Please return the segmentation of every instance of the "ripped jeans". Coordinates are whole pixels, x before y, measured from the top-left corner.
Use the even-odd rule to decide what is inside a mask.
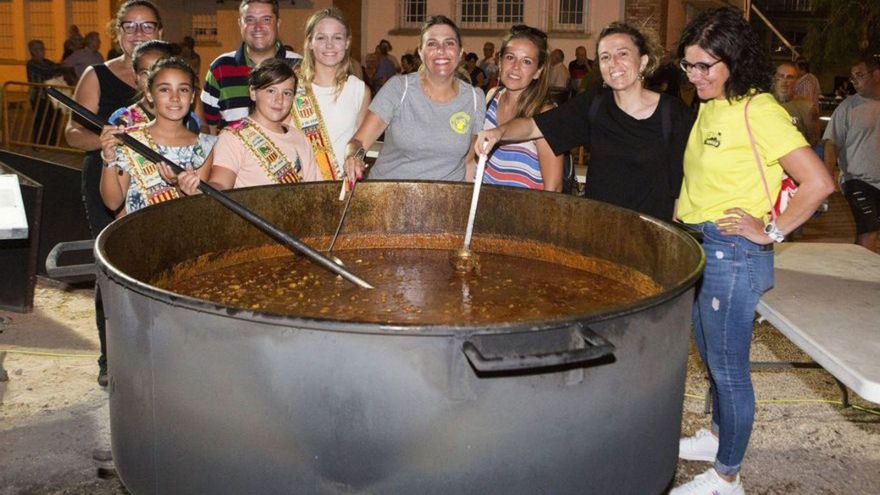
[[[701,358],[709,370],[712,405],[712,428],[719,436],[719,449],[715,462],[717,472],[724,475],[734,475],[739,472],[749,440],[754,419],[755,397],[750,377],[749,356],[754,316],[761,295],[773,286],[773,250],[738,236],[723,236],[713,222],[707,222],[690,226],[703,233],[702,245],[706,255],[706,265],[693,308],[693,322],[695,339]]]

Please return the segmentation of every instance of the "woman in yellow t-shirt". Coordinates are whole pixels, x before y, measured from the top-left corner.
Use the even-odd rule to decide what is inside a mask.
[[[702,233],[706,265],[693,310],[694,335],[700,354],[709,371],[713,410],[711,431],[702,429],[694,436],[680,440],[680,458],[714,462],[713,468],[671,491],[671,495],[694,494],[741,494],[745,493],[738,475],[752,428],[755,401],[749,371],[749,353],[754,315],[760,296],[773,285],[773,244],[806,221],[835,186],[826,169],[791,122],[785,110],[770,95],[772,68],[761,44],[739,11],[730,7],[705,12],[687,26],[677,47],[682,66],[702,102],[685,150],[684,177],[677,207],[677,218]],[[778,218],[769,217],[770,202],[780,191],[783,170],[800,184],[798,192]],[[749,134],[753,136],[765,180],[760,173]]]

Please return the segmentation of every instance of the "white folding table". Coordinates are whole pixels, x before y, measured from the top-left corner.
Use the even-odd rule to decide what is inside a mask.
[[[21,194],[20,186],[17,175],[11,174],[0,174],[0,239],[27,239],[29,234],[26,214]]]
[[[868,401],[880,404],[880,255],[853,244],[815,243],[784,243],[776,247],[774,288],[763,296],[757,308],[757,312],[841,383]],[[844,392],[844,405],[847,405],[846,388],[841,388]]]

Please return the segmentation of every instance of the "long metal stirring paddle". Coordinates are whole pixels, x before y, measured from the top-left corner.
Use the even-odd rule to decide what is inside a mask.
[[[373,286],[321,254],[298,239],[277,227],[207,183],[203,181],[199,184],[198,189],[207,196],[217,201],[292,251],[299,252],[322,267],[363,288],[372,289]],[[116,136],[127,146],[154,163],[165,162],[178,173],[184,171],[182,167],[129,135],[121,133]],[[98,116],[55,88],[47,88],[45,92],[100,129],[105,125]]]

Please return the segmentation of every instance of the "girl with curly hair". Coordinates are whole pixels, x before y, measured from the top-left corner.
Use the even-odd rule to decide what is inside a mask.
[[[808,219],[822,200],[833,191],[834,184],[821,162],[770,92],[772,68],[757,37],[739,11],[730,7],[704,12],[685,28],[678,49],[681,67],[695,87],[701,103],[684,155],[684,177],[676,211],[679,220],[702,233],[706,264],[693,309],[693,323],[696,345],[710,375],[710,390],[713,406],[711,431],[704,429],[680,441],[679,458],[714,462],[714,466],[691,481],[670,491],[671,495],[745,494],[739,474],[752,428],[755,400],[749,372],[749,354],[754,315],[760,296],[773,286],[773,245]],[[801,185],[782,215],[772,214],[774,199],[780,193],[783,171]]]

